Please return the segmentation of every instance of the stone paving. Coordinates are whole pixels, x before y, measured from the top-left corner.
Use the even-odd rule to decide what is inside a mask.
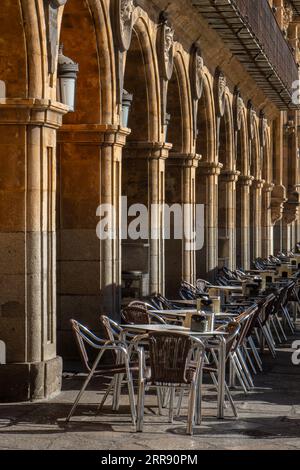
[[[63,390],[60,395],[47,402],[20,404],[0,405],[0,449],[40,449],[137,450],[145,450],[246,449],[300,449],[300,366],[293,366],[291,360],[292,351],[290,346],[294,339],[290,338],[289,343],[279,348],[275,361],[267,354],[264,359],[264,373],[255,377],[256,390],[246,396],[238,391],[233,392],[239,413],[239,420],[232,419],[230,407],[227,409],[225,419],[221,421],[216,419],[216,405],[215,394],[210,387],[205,387],[204,406],[204,418],[202,426],[197,428],[193,437],[185,436],[185,424],[186,404],[184,404],[183,415],[172,425],[168,423],[167,411],[165,416],[156,416],[156,401],[154,396],[148,396],[144,433],[136,434],[131,426],[127,399],[124,392],[120,414],[113,413],[108,405],[100,416],[96,416],[95,411],[101,395],[94,386],[85,395],[71,423],[66,426],[63,421],[81,383],[81,378],[65,375],[63,382]],[[296,337],[300,338],[300,331]]]

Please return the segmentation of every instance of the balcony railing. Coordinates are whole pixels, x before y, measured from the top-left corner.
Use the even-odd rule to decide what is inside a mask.
[[[292,83],[299,79],[299,71],[293,53],[284,36],[279,26],[267,0],[192,0],[193,4],[206,19],[212,28],[216,30],[231,50],[244,65],[248,72],[252,75],[268,97],[282,109],[295,106],[292,101]]]

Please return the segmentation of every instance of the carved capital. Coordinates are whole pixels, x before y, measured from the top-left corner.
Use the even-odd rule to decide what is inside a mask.
[[[221,171],[220,178],[220,180],[224,182],[231,183],[237,182],[240,175],[240,173],[239,171],[231,170],[224,170],[226,171]]]
[[[253,176],[247,175],[240,175],[238,179],[238,185],[243,186],[252,186],[252,185],[254,178]]]
[[[252,185],[254,189],[263,189],[265,182],[265,180],[255,179],[254,178]]]
[[[206,175],[219,175],[223,166],[221,163],[212,162],[200,161],[198,165],[198,170],[201,174]]]
[[[290,190],[292,191],[288,191],[287,198],[287,200],[284,205],[283,212],[283,219],[286,224],[289,224],[297,220],[299,212],[300,202],[300,194],[295,190]]]
[[[271,206],[272,220],[273,225],[282,219],[284,204],[286,201],[286,190],[284,186],[280,185],[275,185],[272,192]]]
[[[172,165],[183,167],[181,168],[197,168],[201,159],[201,156],[197,154],[183,154],[171,153],[168,160]]]

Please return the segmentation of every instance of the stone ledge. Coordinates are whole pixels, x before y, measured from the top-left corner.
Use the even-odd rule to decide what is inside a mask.
[[[13,402],[19,402],[40,400],[49,398],[61,390],[62,364],[62,358],[56,357],[48,361],[36,363],[17,363],[0,365],[0,402],[4,403]]]

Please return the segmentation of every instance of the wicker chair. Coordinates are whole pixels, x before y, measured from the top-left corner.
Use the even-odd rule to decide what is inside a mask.
[[[123,308],[121,313],[122,319],[125,324],[144,324],[159,323],[164,324],[166,323],[160,316],[153,312],[149,312],[147,306],[141,304],[135,305],[129,305]]]
[[[129,365],[129,357],[126,345],[112,337],[111,338],[101,339],[96,336],[84,326],[75,320],[71,320],[72,328],[82,361],[87,376],[82,387],[77,396],[66,421],[67,423],[71,419],[83,394],[92,378],[97,378],[105,376],[112,376],[114,379],[126,376],[126,381],[128,388],[131,413],[133,424],[136,422],[136,416],[134,390],[131,372]],[[106,350],[112,353],[113,362],[110,364],[99,364]],[[88,347],[96,352],[96,359],[92,362],[89,356]],[[101,409],[108,395],[109,391],[107,391],[99,407]],[[116,385],[119,385],[118,380],[115,380]],[[109,390],[113,387],[111,383]]]
[[[135,343],[139,356],[139,367],[140,371],[139,382],[138,405],[137,432],[143,432],[145,387],[170,388],[169,411],[169,421],[173,422],[175,390],[183,388],[190,388],[190,394],[187,428],[187,433],[193,435],[193,426],[195,419],[195,413],[197,393],[201,393],[202,370],[205,352],[204,344],[198,339],[192,338],[188,335],[177,333],[154,332],[141,336],[136,339]],[[144,350],[140,343],[145,343],[146,340],[149,344],[150,373],[146,366]],[[195,360],[196,366],[190,365],[192,357]]]

